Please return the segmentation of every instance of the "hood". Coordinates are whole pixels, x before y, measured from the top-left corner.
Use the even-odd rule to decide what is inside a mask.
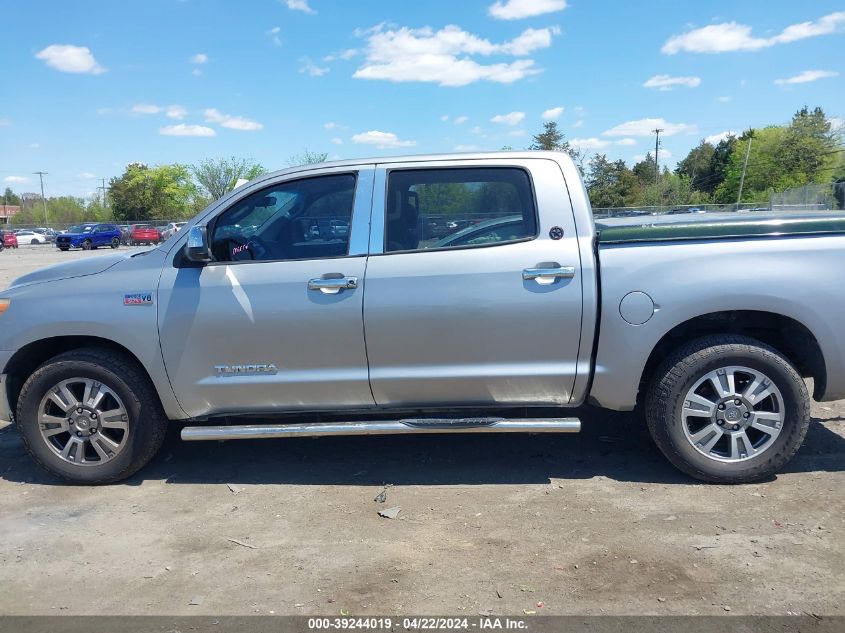
[[[73,239],[90,235],[92,234],[90,232],[86,233],[72,232],[67,232],[58,234],[57,233],[57,237],[65,237]]]
[[[109,269],[116,264],[133,256],[132,252],[119,254],[102,256],[77,260],[52,266],[21,276],[13,281],[10,288],[27,285],[97,274]]]

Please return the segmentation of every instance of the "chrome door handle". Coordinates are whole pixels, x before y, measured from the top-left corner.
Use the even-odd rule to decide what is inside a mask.
[[[534,268],[524,269],[522,273],[523,280],[547,280],[552,281],[558,278],[570,279],[574,277],[576,272],[575,267],[565,266],[566,267],[548,268]]]
[[[336,294],[345,289],[356,289],[358,286],[358,277],[337,277],[335,278],[323,278],[311,279],[308,283],[308,290],[318,290],[326,294]]]

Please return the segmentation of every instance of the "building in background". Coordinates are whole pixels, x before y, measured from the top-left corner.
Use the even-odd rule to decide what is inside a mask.
[[[17,205],[10,205],[2,204],[0,207],[0,224],[8,224],[11,218],[16,214],[20,212],[21,207]]]

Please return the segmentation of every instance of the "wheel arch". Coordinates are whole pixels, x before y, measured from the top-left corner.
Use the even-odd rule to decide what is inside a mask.
[[[66,335],[46,338],[34,341],[22,347],[10,358],[2,372],[7,375],[7,396],[11,411],[15,411],[21,389],[29,376],[43,363],[65,352],[77,349],[92,348],[115,351],[122,354],[131,359],[149,380],[154,385],[152,377],[147,369],[137,356],[130,350],[124,346],[112,340],[100,337],[87,335]]]
[[[735,334],[750,337],[768,345],[783,354],[803,377],[812,377],[814,381],[813,397],[820,401],[827,388],[827,368],[821,348],[815,335],[802,323],[788,316],[770,312],[753,310],[730,310],[708,313],[691,318],[675,326],[663,335],[653,348],[645,364],[640,378],[639,399],[644,395],[647,386],[662,359],[674,349],[694,339],[716,334]]]

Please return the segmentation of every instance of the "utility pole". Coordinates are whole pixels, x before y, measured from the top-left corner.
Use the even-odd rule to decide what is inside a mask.
[[[44,192],[43,177],[44,175],[48,175],[48,172],[37,171],[33,173],[39,175],[40,180],[41,194],[44,212],[45,224],[45,228],[48,223],[47,211],[47,207],[46,200]]]
[[[748,143],[743,166],[739,188],[739,191],[737,199],[737,209],[739,209],[743,189],[744,185],[744,181],[746,174],[747,166],[749,158],[751,146],[753,136],[749,133]]]
[[[102,184],[102,186],[97,188],[97,189],[101,189],[103,193],[102,196],[103,208],[107,208],[108,204],[107,203],[107,190],[105,182],[106,180],[105,178],[101,178]]]
[[[651,131],[656,134],[655,143],[655,152],[654,156],[655,164],[655,184],[657,184],[659,180],[659,167],[658,163],[659,143],[659,138],[660,134],[665,130],[661,128],[658,128]]]

